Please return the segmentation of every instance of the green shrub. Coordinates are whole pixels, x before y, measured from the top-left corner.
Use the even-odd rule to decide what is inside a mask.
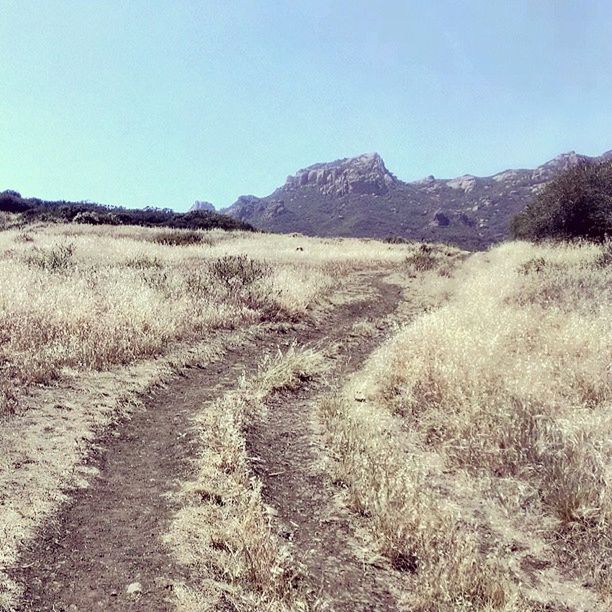
[[[119,222],[115,215],[102,210],[98,212],[91,210],[86,210],[77,213],[72,219],[73,223],[87,224],[92,225],[100,225],[104,224],[111,225],[117,225]]]
[[[597,241],[602,241],[612,234],[612,161],[600,163],[581,163],[569,169],[547,184],[542,191],[511,223],[511,232],[514,238],[538,241],[546,239],[559,240],[568,240],[579,238]]]

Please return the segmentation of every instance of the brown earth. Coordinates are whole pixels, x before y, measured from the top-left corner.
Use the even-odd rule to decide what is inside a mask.
[[[346,381],[346,377],[360,368],[380,340],[385,318],[395,310],[401,298],[401,288],[375,279],[376,296],[367,302],[342,309],[325,340],[340,343],[336,364],[324,383],[310,387],[304,386],[295,393],[280,393],[270,402],[268,418],[248,431],[247,446],[250,456],[255,457],[254,470],[264,485],[262,498],[276,511],[281,535],[293,544],[294,558],[305,566],[310,590],[332,610],[361,611],[398,609],[394,598],[387,588],[396,580],[385,566],[368,564],[359,543],[354,537],[350,513],[335,500],[336,492],[322,461],[325,455],[317,431],[315,408],[318,399]],[[351,329],[356,321],[372,322],[374,333],[366,338],[352,336]]]
[[[176,509],[172,494],[192,474],[191,461],[197,454],[191,419],[205,406],[234,387],[240,374],[257,371],[262,355],[290,342],[332,344],[341,343],[332,381],[357,368],[374,347],[381,332],[366,338],[356,336],[346,342],[355,322],[362,320],[380,321],[395,309],[400,300],[401,288],[381,281],[381,274],[364,274],[348,302],[340,305],[318,325],[304,324],[281,336],[275,334],[228,352],[223,360],[204,369],[191,368],[144,402],[145,406],[99,437],[88,463],[100,471],[88,488],[76,491],[70,501],[23,553],[19,566],[10,575],[26,588],[19,611],[72,610],[130,610],[155,611],[172,609],[172,584],[177,581],[191,582],[188,573],[173,560],[161,540]],[[265,485],[265,500],[277,510],[281,532],[295,543],[296,557],[307,567],[313,589],[336,610],[394,610],[393,601],[376,571],[364,564],[355,551],[347,518],[333,505],[333,490],[318,462],[320,454],[312,420],[312,401],[321,389],[304,388],[293,395],[277,396],[271,405],[270,422],[249,431],[250,451],[261,458],[256,468]],[[127,586],[138,581],[142,587],[140,593],[127,594]]]

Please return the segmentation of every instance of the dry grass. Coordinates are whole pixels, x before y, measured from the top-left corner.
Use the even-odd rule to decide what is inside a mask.
[[[25,242],[11,232],[4,232],[0,238],[8,247],[0,261],[0,280],[3,290],[0,300],[0,362],[6,376],[18,383],[47,382],[58,376],[63,368],[98,369],[163,353],[169,344],[179,341],[195,341],[218,328],[233,328],[265,320],[301,315],[322,290],[332,284],[331,279],[315,270],[292,282],[293,270],[283,270],[283,285],[271,269],[263,267],[255,274],[246,274],[235,262],[251,261],[246,256],[229,258],[201,257],[194,253],[173,260],[165,256],[163,250],[193,251],[209,247],[165,247],[143,240],[98,237],[93,234],[67,237],[50,234],[36,235],[33,242]],[[225,269],[225,283],[219,279]]]
[[[320,402],[320,414],[325,427],[327,443],[334,461],[332,471],[334,480],[345,488],[345,501],[349,508],[365,518],[366,527],[375,549],[390,560],[392,567],[412,578],[406,590],[410,594],[409,609],[514,609],[516,591],[496,561],[480,554],[473,527],[462,520],[460,511],[438,490],[431,485],[438,474],[436,461],[422,454],[416,454],[403,446],[398,425],[390,415],[380,414],[369,405],[339,395]]]
[[[0,607],[10,608],[16,592],[2,571],[14,563],[23,544],[64,499],[63,490],[83,479],[78,465],[98,431],[136,403],[139,395],[173,374],[175,366],[193,362],[205,362],[221,354],[225,345],[270,321],[288,322],[321,316],[338,300],[359,299],[359,295],[343,295],[347,277],[360,269],[376,266],[400,266],[416,247],[355,240],[321,240],[295,236],[274,236],[246,233],[172,231],[130,227],[55,225],[14,228],[10,217],[3,218],[0,234],[0,486],[3,498],[0,508]]]
[[[219,328],[233,328],[266,320],[304,318],[323,294],[339,286],[340,272],[360,266],[401,261],[410,248],[355,241],[327,241],[281,236],[216,232],[185,232],[122,227],[52,226],[23,232],[15,230],[0,231],[0,364],[5,378],[22,387],[32,383],[47,382],[59,376],[64,368],[95,370],[160,354],[172,343],[196,341]],[[3,409],[11,406],[10,396],[0,390]],[[303,245],[304,251],[296,251],[296,245]]]
[[[171,232],[146,228],[55,225],[12,228],[8,216],[0,236],[0,486],[3,498],[0,508],[0,607],[10,608],[16,592],[2,571],[16,561],[20,547],[65,498],[61,491],[83,479],[78,465],[98,431],[138,401],[138,396],[174,373],[174,367],[193,362],[205,362],[222,353],[225,345],[270,321],[286,322],[325,315],[319,305],[342,288],[348,274],[363,267],[401,264],[413,247],[383,245],[377,242],[327,241],[297,237],[221,232]]]
[[[183,366],[196,363],[202,366],[216,362],[224,356],[226,348],[240,346],[270,332],[267,326],[256,326],[237,332],[220,332],[195,345],[180,348],[163,358],[141,360],[129,366],[120,366],[101,372],[74,372],[60,385],[49,387],[32,387],[26,398],[22,397],[20,410],[0,425],[0,489],[2,496],[0,507],[0,609],[15,610],[14,602],[20,591],[4,572],[16,562],[21,547],[32,537],[36,530],[66,499],[66,489],[84,486],[96,471],[84,460],[88,455],[92,444],[103,429],[142,404],[142,398],[158,386],[174,377]]]
[[[321,372],[327,366],[324,357],[316,351],[292,346],[286,353],[265,359],[257,375],[248,380],[242,380],[239,387],[203,409],[197,422],[202,452],[197,461],[198,477],[185,485],[180,495],[182,508],[173,521],[167,540],[178,560],[189,567],[198,579],[189,587],[178,585],[178,609],[189,611],[230,608],[240,610],[312,610],[312,599],[301,583],[301,569],[292,558],[290,550],[272,531],[269,514],[262,501],[260,483],[251,473],[243,433],[245,423],[261,417],[265,410],[265,399],[277,390],[294,388],[303,380]]]
[[[339,479],[347,483],[349,504],[367,517],[377,547],[394,562],[407,559],[408,569],[414,571],[414,597],[418,603],[430,599],[443,608],[467,603],[480,608],[528,607],[568,605],[571,609],[595,609],[605,604],[582,585],[594,585],[603,599],[610,598],[610,520],[612,513],[612,413],[610,409],[611,315],[611,276],[603,245],[539,246],[512,242],[471,258],[452,282],[456,293],[446,305],[413,321],[381,348],[342,398],[322,407]],[[356,394],[369,400],[361,405],[352,401]]]

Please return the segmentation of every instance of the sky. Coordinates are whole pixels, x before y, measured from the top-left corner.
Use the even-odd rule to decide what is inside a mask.
[[[432,174],[443,179],[464,174],[489,175],[508,168],[536,166],[569,149],[594,156],[612,148],[612,3],[608,0],[282,0],[0,0],[0,191],[8,188],[46,199],[86,200],[129,207],[156,206],[185,210],[196,200],[207,200],[222,208],[242,194],[267,195],[284,182],[286,176],[310,164],[377,151],[394,174],[406,181]]]

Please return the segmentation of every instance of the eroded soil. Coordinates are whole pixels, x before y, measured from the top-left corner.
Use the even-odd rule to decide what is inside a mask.
[[[377,295],[337,321],[326,341],[340,343],[336,364],[324,383],[302,388],[296,393],[279,394],[270,402],[268,419],[252,428],[248,436],[249,454],[255,458],[254,470],[264,485],[263,493],[264,501],[276,510],[280,534],[293,544],[293,556],[306,567],[310,590],[332,610],[360,611],[397,609],[395,601],[387,586],[394,580],[384,568],[366,563],[353,533],[348,512],[335,502],[335,492],[321,460],[324,454],[315,421],[316,402],[319,398],[345,382],[346,376],[359,369],[380,341],[384,328],[381,322],[396,309],[401,292],[398,287],[377,280],[374,284]],[[369,321],[380,328],[366,338],[351,338],[351,329],[356,321]]]

